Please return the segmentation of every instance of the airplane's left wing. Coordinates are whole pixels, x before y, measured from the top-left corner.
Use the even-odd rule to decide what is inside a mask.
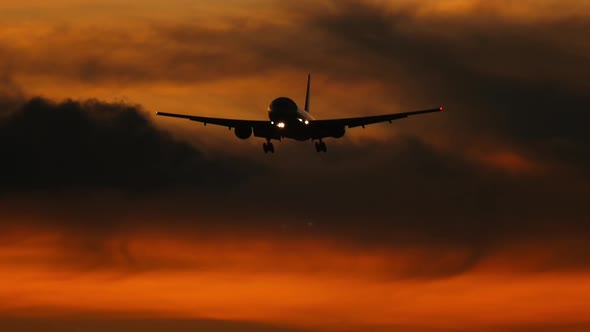
[[[424,110],[400,113],[389,114],[372,116],[358,117],[352,118],[332,119],[326,120],[314,120],[312,124],[322,127],[338,127],[336,126],[352,128],[354,127],[363,126],[383,122],[390,122],[399,119],[414,115],[416,115],[443,111],[443,107],[439,107],[439,108]]]
[[[251,128],[256,137],[277,138],[276,130],[268,120],[253,120],[231,119],[207,117],[161,112],[157,112],[156,115],[171,117],[188,119],[189,120],[203,123],[205,125],[209,124],[227,127],[230,129],[243,128]]]

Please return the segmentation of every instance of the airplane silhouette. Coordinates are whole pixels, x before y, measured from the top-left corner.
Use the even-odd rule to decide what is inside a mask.
[[[443,107],[417,111],[370,116],[334,119],[318,120],[310,115],[310,91],[311,75],[308,76],[305,104],[303,111],[292,99],[285,97],[280,97],[273,100],[270,105],[268,111],[269,120],[250,120],[217,118],[160,112],[156,115],[188,119],[203,123],[224,126],[234,130],[235,135],[241,139],[247,139],[252,136],[264,138],[268,141],[263,144],[263,152],[268,153],[274,153],[274,146],[271,140],[280,140],[284,138],[294,139],[299,141],[316,140],[315,147],[317,152],[327,152],[327,147],[323,139],[328,137],[339,138],[344,136],[347,128],[362,127],[372,124],[383,122],[388,122],[414,115],[443,111]]]

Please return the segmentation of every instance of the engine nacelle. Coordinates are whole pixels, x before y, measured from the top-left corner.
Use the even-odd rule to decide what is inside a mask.
[[[234,130],[235,136],[241,139],[248,139],[252,134],[252,128],[250,127],[236,127]]]
[[[332,133],[332,137],[336,138],[340,138],[344,136],[346,131],[345,127],[344,126],[337,128],[336,129],[335,127]]]

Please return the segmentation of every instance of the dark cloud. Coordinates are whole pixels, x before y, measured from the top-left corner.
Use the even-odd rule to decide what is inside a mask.
[[[484,14],[480,16],[419,18],[409,8],[393,11],[359,1],[342,1],[331,10],[309,15],[311,26],[326,35],[331,52],[357,59],[357,63],[365,64],[341,68],[328,67],[351,79],[368,75],[373,79],[392,85],[403,80],[404,84],[397,88],[403,92],[395,96],[415,105],[415,100],[422,99],[427,103],[445,103],[450,111],[449,119],[454,123],[442,122],[461,132],[461,139],[471,139],[475,136],[489,136],[512,145],[523,146],[539,153],[541,157],[552,158],[553,152],[564,156],[568,151],[550,150],[551,141],[562,140],[576,146],[578,159],[587,154],[590,138],[583,124],[590,120],[590,114],[586,110],[590,102],[587,78],[590,74],[590,54],[582,42],[590,29],[590,21],[586,18],[565,18],[555,21],[525,23]]]
[[[214,191],[240,182],[248,177],[261,171],[256,164],[228,158],[214,158],[206,156],[189,143],[176,140],[166,132],[156,128],[141,107],[118,102],[110,103],[93,100],[80,101],[68,100],[57,103],[38,97],[24,102],[12,109],[3,109],[0,115],[0,152],[2,159],[0,166],[1,193],[7,194],[11,193],[77,191],[82,193],[102,190],[139,193],[150,193],[166,191],[199,190]],[[10,101],[2,104],[15,106],[15,101]]]
[[[123,240],[120,250],[113,251],[111,238],[113,232],[147,228],[157,230],[164,237],[173,238],[182,232],[189,242],[199,243],[203,233],[212,238],[238,234],[240,238],[271,239],[278,242],[291,240],[334,241],[362,251],[375,249],[403,253],[420,253],[420,258],[394,268],[386,274],[392,278],[437,278],[461,274],[500,254],[513,250],[513,255],[527,261],[515,262],[508,260],[504,265],[517,271],[572,270],[590,268],[590,248],[584,239],[590,235],[590,225],[587,218],[586,198],[590,194],[588,181],[579,179],[576,174],[513,172],[478,162],[450,151],[439,150],[414,137],[400,137],[388,143],[372,142],[369,147],[348,142],[333,144],[329,155],[318,158],[309,146],[281,143],[280,153],[267,160],[275,170],[244,181],[217,196],[209,189],[191,194],[176,195],[165,191],[153,199],[123,200],[119,197],[65,197],[70,208],[63,210],[64,197],[38,197],[33,202],[4,202],[3,211],[15,211],[15,215],[32,208],[29,220],[65,224],[80,231],[81,242],[73,242],[71,251],[86,257],[80,260],[78,255],[72,260],[93,266],[112,263],[126,254]],[[169,262],[139,261],[132,264],[131,268],[168,267]],[[526,249],[541,244],[544,251],[538,253],[540,259],[530,261]],[[283,248],[276,243],[276,251],[288,253],[292,248]],[[459,251],[459,256],[449,260],[448,255]],[[307,158],[292,158],[306,154],[304,150],[310,150]],[[93,228],[93,238],[83,234]],[[519,254],[518,248],[526,250]]]
[[[372,142],[358,146],[348,142],[333,145],[329,157],[322,161],[301,161],[289,169],[280,172],[275,176],[281,179],[281,186],[272,186],[273,179],[257,185],[269,194],[265,201],[279,216],[287,212],[302,219],[309,217],[328,233],[346,230],[359,239],[367,235],[366,242],[403,242],[404,238],[415,244],[415,238],[408,239],[406,232],[428,235],[424,240],[432,245],[436,243],[469,243],[473,245],[483,244],[490,238],[495,241],[506,236],[533,236],[569,227],[589,229],[585,219],[584,197],[588,194],[587,180],[580,181],[577,175],[561,174],[560,170],[537,173],[515,173],[471,159],[468,155],[437,149],[419,139],[411,137],[400,137],[386,143]],[[290,207],[299,198],[304,200],[300,209]],[[298,152],[285,151],[280,147],[286,159]],[[298,176],[287,176],[294,169],[298,170]]]
[[[537,172],[505,170],[451,150],[436,148],[416,137],[403,136],[384,142],[370,140],[360,145],[350,141],[332,141],[329,155],[316,155],[310,145],[285,142],[277,143],[279,153],[271,157],[255,154],[256,162],[243,160],[207,159],[186,143],[177,142],[153,127],[136,106],[100,103],[96,101],[53,104],[43,99],[33,99],[3,122],[3,137],[11,133],[19,139],[3,139],[3,150],[9,158],[4,168],[4,193],[26,192],[25,200],[11,200],[7,194],[0,205],[7,220],[19,218],[25,210],[31,222],[62,225],[82,231],[93,229],[93,238],[83,234],[70,251],[79,253],[86,259],[75,258],[92,266],[108,264],[126,253],[112,252],[110,239],[114,232],[137,228],[180,230],[199,242],[199,232],[211,234],[239,234],[245,238],[303,239],[344,241],[347,246],[413,252],[418,248],[424,251],[422,259],[390,272],[392,277],[429,278],[460,274],[515,244],[544,242],[551,251],[543,260],[513,268],[531,270],[589,268],[590,247],[581,240],[590,234],[585,201],[590,193],[587,179],[555,169]],[[101,196],[99,191],[108,189],[134,193],[149,192],[152,197]],[[78,197],[67,195],[68,191],[84,191],[96,194]],[[445,255],[458,250],[462,255],[450,262]],[[152,267],[167,266],[166,262],[142,262]],[[4,148],[19,141],[19,150]],[[42,192],[67,192],[49,197]],[[31,116],[27,113],[44,111],[48,114]],[[46,149],[63,146],[49,155]],[[146,131],[157,138],[145,139]],[[193,176],[206,173],[207,179]],[[109,181],[103,179],[106,175],[114,177]],[[79,138],[73,143],[68,140],[72,137]],[[274,169],[268,173],[259,169]]]

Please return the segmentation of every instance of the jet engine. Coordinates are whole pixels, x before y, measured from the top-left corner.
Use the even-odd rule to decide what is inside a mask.
[[[335,138],[340,138],[344,136],[346,131],[345,127],[343,125],[342,127],[334,128],[331,136]]]
[[[234,131],[235,132],[235,136],[241,139],[248,139],[252,134],[252,128],[250,127],[236,127]]]

